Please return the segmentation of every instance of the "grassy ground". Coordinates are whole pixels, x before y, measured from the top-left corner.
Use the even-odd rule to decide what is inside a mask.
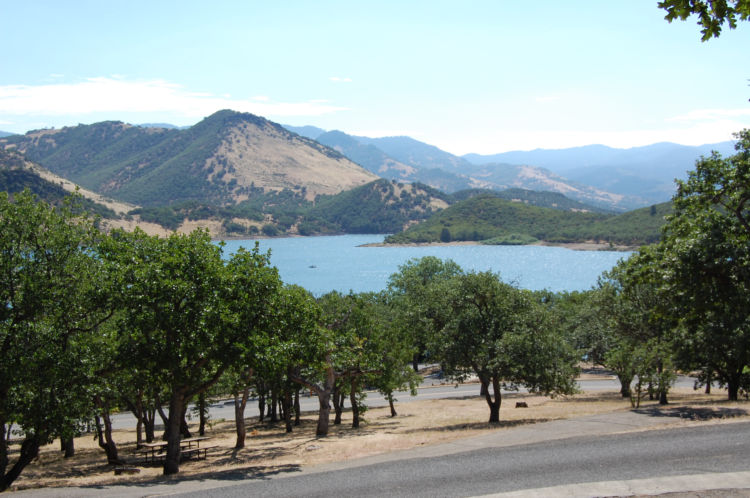
[[[315,438],[316,413],[304,414],[301,424],[290,434],[285,433],[283,423],[270,424],[248,419],[248,436],[245,449],[234,450],[234,421],[215,421],[207,435],[212,438],[208,443],[217,447],[209,450],[207,460],[184,461],[177,476],[163,477],[160,465],[146,466],[136,463],[135,433],[131,430],[114,431],[121,457],[136,464],[141,470],[137,475],[114,476],[112,467],[107,465],[103,451],[97,445],[92,434],[75,439],[76,455],[69,459],[63,459],[58,442],[42,448],[39,458],[27,467],[14,485],[14,489],[149,481],[154,482],[215,477],[234,479],[294,471],[306,466],[349,459],[443,442],[534,423],[630,409],[630,402],[613,393],[585,393],[568,397],[553,399],[524,394],[509,395],[504,398],[500,424],[487,424],[489,412],[483,398],[473,396],[461,399],[428,400],[397,404],[398,416],[392,419],[387,408],[370,409],[364,414],[365,422],[357,429],[352,429],[346,411],[342,425],[332,427],[327,438]],[[680,412],[681,417],[675,417],[675,426],[750,417],[750,405],[746,402],[728,403],[724,392],[706,395],[688,388],[673,391],[667,410]],[[529,408],[515,408],[516,401],[525,401]],[[641,408],[659,406],[646,401]],[[15,453],[11,453],[11,461],[15,460]],[[16,444],[11,450],[19,451]]]

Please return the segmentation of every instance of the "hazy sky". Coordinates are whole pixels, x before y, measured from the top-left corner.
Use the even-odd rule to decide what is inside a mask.
[[[251,112],[284,124],[315,126],[369,136],[408,135],[456,154],[567,147],[595,143],[627,148],[666,140],[689,145],[731,140],[731,133],[750,126],[750,22],[703,44],[695,20],[667,23],[655,0],[417,1],[159,1],[0,0],[0,130],[15,132],[109,120],[189,125],[222,108]]]

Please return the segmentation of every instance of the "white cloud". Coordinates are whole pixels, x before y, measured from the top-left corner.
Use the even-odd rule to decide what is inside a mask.
[[[348,77],[342,77],[334,76],[329,78],[330,81],[340,83],[351,83],[352,79]]]
[[[750,108],[745,108],[743,109],[698,109],[690,111],[687,113],[670,118],[666,121],[672,122],[709,121],[722,121],[728,119],[735,118],[750,117]]]
[[[61,83],[42,85],[10,85],[0,86],[0,114],[24,116],[79,115],[106,112],[114,113],[129,112],[169,112],[188,117],[201,118],[221,109],[230,109],[266,116],[316,116],[346,110],[346,108],[314,102],[274,102],[268,97],[245,100],[186,90],[180,85],[161,80],[134,81],[109,77],[94,77],[75,83]]]
[[[426,141],[454,154],[460,155],[468,153],[491,154],[515,150],[530,150],[538,148],[551,149],[558,149],[595,144],[600,144],[618,148],[628,148],[648,145],[660,142],[671,142],[686,145],[699,145],[716,143],[735,139],[732,134],[750,126],[750,119],[740,120],[725,119],[708,122],[674,124],[670,127],[635,130],[597,130],[519,129],[490,129],[480,133],[464,134],[451,134],[437,133]]]

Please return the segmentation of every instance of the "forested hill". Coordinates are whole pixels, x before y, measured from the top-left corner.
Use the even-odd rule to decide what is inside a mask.
[[[488,195],[479,195],[457,203],[432,217],[428,220],[387,238],[387,243],[413,243],[463,241],[485,241],[498,244],[528,244],[536,241],[567,242],[601,241],[627,245],[638,245],[651,243],[659,240],[661,227],[664,223],[664,216],[671,211],[671,202],[619,215],[610,215],[602,213],[569,211],[533,206]]]
[[[592,212],[611,213],[611,211],[577,201],[569,198],[558,192],[529,190],[518,188],[511,188],[509,189],[500,191],[484,189],[473,189],[463,190],[452,194],[451,198],[455,202],[482,195],[497,197],[511,201],[518,202],[539,207],[544,207],[567,211]]]
[[[61,205],[66,198],[72,194],[61,185],[40,176],[40,172],[20,154],[0,148],[0,191],[4,191],[11,195],[15,194],[27,189],[39,198],[52,205]],[[81,196],[78,200],[80,207],[92,214],[98,215],[104,218],[118,218],[117,212],[102,204]]]
[[[309,200],[318,194],[332,194],[373,181],[377,177],[332,149],[289,131],[279,125],[258,116],[230,111],[220,111],[185,130],[133,126],[120,122],[104,122],[52,130],[40,130],[0,139],[0,145],[15,147],[29,158],[55,173],[92,190],[122,200],[146,206],[163,206],[186,201],[215,205],[235,204],[249,198],[255,188],[278,191],[285,189],[303,193]]]
[[[428,219],[435,213],[449,206],[452,201],[451,196],[422,184],[405,184],[387,180],[378,181],[332,196],[321,196],[313,207],[307,212],[301,225],[303,231],[358,233],[389,233],[398,232],[411,225]]]

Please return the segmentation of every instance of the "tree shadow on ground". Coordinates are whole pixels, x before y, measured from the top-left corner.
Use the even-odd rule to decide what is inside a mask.
[[[691,420],[702,421],[716,419],[722,419],[746,416],[750,414],[748,410],[739,408],[723,407],[708,407],[680,406],[670,407],[657,406],[653,407],[643,408],[633,410],[634,412],[648,415],[656,417],[672,417],[687,420]]]
[[[174,476],[163,476],[151,478],[147,481],[136,481],[125,483],[80,486],[83,488],[94,489],[107,489],[112,492],[112,488],[123,487],[137,487],[146,488],[159,485],[170,484],[176,485],[182,482],[210,480],[231,481],[240,481],[248,479],[267,480],[274,476],[286,473],[300,472],[302,468],[301,465],[293,464],[285,464],[287,465],[269,466],[251,466],[242,468],[223,471],[208,471],[191,475],[186,475],[178,474]]]
[[[601,391],[603,392],[589,393],[585,393],[585,395],[571,396],[560,396],[559,398],[572,403],[586,403],[608,401],[622,401],[629,405],[629,397],[623,397],[619,392],[609,391]]]
[[[406,430],[399,432],[405,434],[431,432],[442,432],[472,430],[502,429],[551,421],[552,419],[546,418],[539,418],[537,419],[528,419],[504,420],[495,423],[483,422],[478,422],[462,423],[430,428],[420,428]]]

